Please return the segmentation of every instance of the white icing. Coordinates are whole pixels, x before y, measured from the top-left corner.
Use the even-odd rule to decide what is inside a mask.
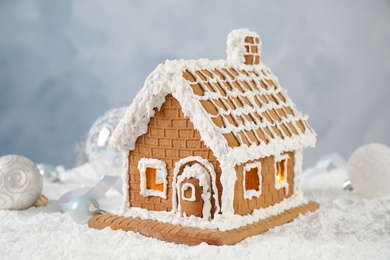
[[[209,220],[193,216],[187,217],[182,217],[179,215],[172,212],[156,211],[150,211],[145,209],[134,207],[128,209],[124,212],[122,212],[115,210],[111,213],[128,217],[137,217],[143,219],[150,219],[159,221],[165,223],[193,227],[197,227],[203,229],[217,229],[221,231],[229,230],[245,226],[281,213],[287,210],[307,203],[308,201],[303,197],[302,193],[298,192],[290,197],[285,199],[279,203],[268,207],[254,210],[252,213],[243,216],[230,214],[215,214],[213,219]]]
[[[181,189],[181,199],[192,202],[196,201],[195,187],[194,184],[190,183],[184,183]],[[190,197],[186,197],[185,194],[188,189],[190,189],[191,194]]]
[[[261,164],[260,162],[256,162],[254,163],[246,164],[243,171],[243,183],[244,199],[250,199],[253,197],[260,197],[260,196],[262,192],[262,179],[261,168]],[[253,168],[256,168],[259,180],[259,185],[257,189],[257,190],[252,189],[248,190],[246,188],[246,173]]]
[[[111,137],[111,145],[122,151],[126,154],[135,148],[135,143],[138,137],[147,132],[150,119],[154,114],[154,108],[159,109],[164,102],[166,94],[170,94],[179,101],[184,115],[188,117],[193,124],[195,129],[199,131],[202,140],[212,151],[221,165],[222,173],[220,180],[223,188],[221,199],[221,212],[227,216],[232,216],[234,212],[233,205],[234,187],[236,179],[235,166],[255,159],[281,154],[286,151],[300,150],[306,147],[314,146],[316,140],[314,131],[306,125],[303,133],[297,125],[298,120],[307,121],[307,117],[297,110],[296,106],[287,95],[287,91],[279,85],[277,77],[262,63],[255,65],[246,65],[242,63],[243,49],[236,45],[242,41],[242,35],[249,31],[241,30],[230,35],[228,39],[228,60],[209,61],[208,59],[167,61],[156,68],[147,78],[144,86],[136,97]],[[227,106],[227,112],[217,106],[217,115],[210,115],[202,106],[200,101],[205,100],[213,102],[218,99],[222,101],[229,97],[234,97],[239,99],[246,98],[251,102],[251,106],[245,105],[240,108],[232,109]],[[218,82],[226,94],[226,98],[218,91],[206,91],[203,96],[195,95],[188,81],[182,77],[185,70],[192,73],[197,83],[204,87],[204,83],[210,82]],[[225,127],[219,128],[212,121],[213,117],[226,115],[231,114],[236,121],[239,116],[256,114],[263,118],[262,122],[256,118],[254,122],[247,121],[236,126],[229,123],[224,119]],[[250,131],[267,128],[271,131],[272,136],[263,131],[268,143],[263,142],[259,144],[251,143],[249,147],[243,143],[239,134],[246,136],[245,130]],[[224,83],[230,84],[234,81],[253,82],[257,85],[255,90],[242,93],[236,88],[230,90],[225,87]],[[287,115],[280,123],[275,120],[270,122],[263,117],[262,113],[269,114],[268,109],[280,109]],[[225,81],[217,76],[207,77],[205,82],[198,77],[194,72],[204,69],[211,71],[217,69],[220,73],[225,74]],[[233,133],[238,136],[239,146],[233,148],[228,146],[227,141],[222,134]],[[263,95],[273,95],[278,102],[264,102],[260,99],[261,106],[255,105],[255,98]],[[298,133],[287,136],[281,129],[281,124],[291,123]],[[224,68],[231,68],[237,71],[246,71],[246,73],[241,73],[233,79],[224,72]],[[176,191],[173,185],[173,210],[176,208]],[[282,133],[282,139],[272,130],[273,125]],[[292,109],[294,116],[286,113],[285,107]],[[266,80],[273,80],[275,87],[269,86]],[[286,102],[281,102],[277,94],[282,95]],[[266,85],[266,89],[259,85],[260,80]],[[248,32],[257,38],[257,34]],[[213,192],[216,199],[218,193]],[[255,132],[257,140],[260,140]],[[214,176],[211,181],[215,181]]]
[[[177,178],[176,189],[180,191],[180,186],[183,181],[188,178],[195,178],[199,180],[199,184],[202,188],[203,192],[202,192],[201,196],[203,200],[203,207],[202,211],[203,219],[209,220],[211,215],[211,203],[210,176],[204,168],[198,164],[194,164],[191,166],[186,166],[181,175]],[[181,212],[181,201],[179,198],[178,208],[178,212],[182,213]]]
[[[167,198],[167,174],[166,163],[163,161],[157,159],[149,158],[143,158],[139,160],[138,165],[138,169],[140,173],[140,194],[147,197],[148,196],[158,196],[165,199]],[[151,189],[147,189],[146,180],[146,169],[148,168],[152,168],[156,169],[156,176],[158,176],[158,179],[163,181],[163,191],[155,190]]]
[[[294,193],[295,193],[299,192],[300,188],[300,177],[302,172],[303,158],[303,154],[302,149],[299,149],[294,151],[294,189]]]
[[[237,179],[237,176],[235,170],[235,165],[232,161],[224,160],[225,163],[220,165],[222,172],[222,174],[220,180],[223,187],[223,193],[221,199],[221,210],[222,214],[224,214],[228,216],[230,216],[234,215],[234,210],[233,206],[235,187],[235,183]]]
[[[282,154],[284,155],[279,155],[275,156],[274,167],[274,177],[275,189],[278,190],[278,189],[285,188],[285,194],[288,195],[289,185],[287,181],[287,177],[288,173],[287,168],[287,161],[289,158],[288,154]],[[283,162],[284,166],[283,171],[284,179],[280,181],[277,180],[277,175],[276,177],[277,171],[277,163],[281,162],[282,160],[286,160]]]
[[[175,164],[174,174],[172,188],[172,212],[176,212],[177,208],[177,197],[176,184],[179,173],[180,168],[184,165],[190,162],[198,162],[202,164],[207,169],[211,176],[211,182],[215,204],[216,209],[214,213],[218,213],[220,210],[219,200],[218,195],[218,190],[216,184],[216,174],[213,166],[210,162],[203,158],[199,156],[191,156],[184,158],[179,161]]]

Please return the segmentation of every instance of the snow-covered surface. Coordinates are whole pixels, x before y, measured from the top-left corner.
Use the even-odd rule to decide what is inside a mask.
[[[167,259],[264,259],[268,257],[275,259],[349,259],[390,259],[390,197],[375,199],[361,199],[356,193],[342,190],[342,185],[347,177],[347,173],[336,170],[315,174],[305,171],[301,182],[305,196],[322,204],[320,209],[314,213],[301,216],[289,223],[275,228],[263,234],[249,238],[233,246],[225,246],[219,247],[202,244],[198,246],[190,246],[174,244],[143,236],[132,232],[114,231],[109,229],[99,230],[90,229],[86,226],[73,223],[67,214],[60,213],[54,199],[74,188],[91,185],[94,181],[85,179],[86,172],[81,172],[79,168],[61,173],[61,183],[45,183],[43,193],[50,198],[48,206],[41,208],[32,208],[22,211],[14,211],[0,210],[0,254],[2,259]],[[100,201],[103,209],[111,209],[121,204],[121,196],[113,190],[108,192],[108,198]]]

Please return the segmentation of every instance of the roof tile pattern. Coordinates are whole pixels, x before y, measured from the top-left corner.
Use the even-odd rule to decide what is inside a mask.
[[[307,118],[300,113],[294,104],[289,98],[286,91],[278,84],[277,79],[267,67],[260,70],[240,70],[233,68],[220,68],[196,70],[185,70],[182,75],[188,82],[195,96],[199,101],[201,105],[208,114],[217,131],[223,135],[226,140],[229,147],[250,146],[255,145],[257,146],[267,144],[273,139],[285,139],[295,135],[302,135],[306,132],[315,133],[307,123]]]

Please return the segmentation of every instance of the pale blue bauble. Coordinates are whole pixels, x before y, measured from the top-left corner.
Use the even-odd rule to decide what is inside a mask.
[[[97,200],[92,197],[87,195],[83,195],[74,200],[71,210],[70,209],[69,214],[71,218],[75,223],[80,224],[86,224],[90,218],[91,219],[94,216],[100,213],[100,206]]]

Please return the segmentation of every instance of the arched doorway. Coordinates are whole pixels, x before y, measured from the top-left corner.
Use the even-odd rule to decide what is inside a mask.
[[[193,215],[205,219],[209,219],[211,214],[211,199],[210,178],[208,173],[200,164],[196,163],[190,166],[187,165],[180,176],[178,176],[176,186],[178,201],[178,211],[184,216],[189,216]]]
[[[172,209],[174,212],[178,212],[183,216],[196,216],[208,220],[215,214],[219,213],[220,209],[218,194],[218,190],[216,186],[216,176],[213,165],[204,158],[197,156],[192,156],[180,160],[180,161],[175,164],[174,174],[172,186]]]

